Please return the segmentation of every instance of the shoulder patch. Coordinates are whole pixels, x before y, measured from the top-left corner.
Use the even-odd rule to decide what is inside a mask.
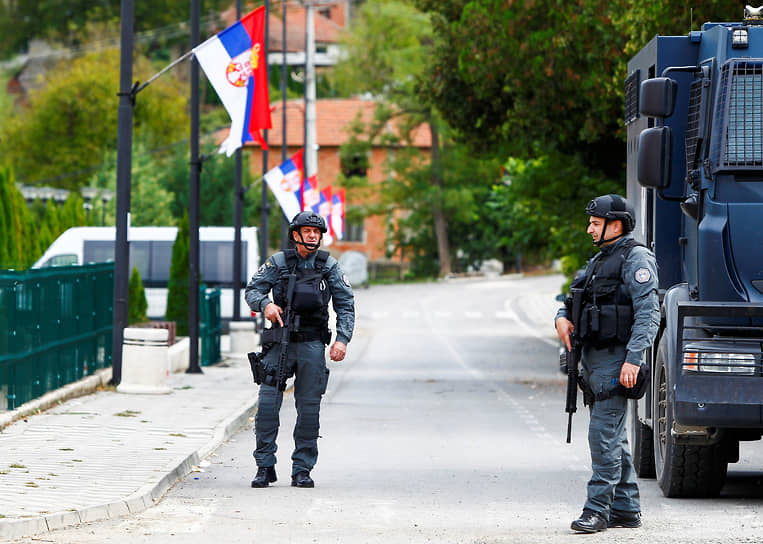
[[[346,274],[342,274],[344,275],[342,277],[343,281],[347,287],[351,287],[350,281],[349,280]]]
[[[639,283],[644,283],[650,280],[651,276],[650,271],[646,268],[640,268],[634,273],[635,280]]]

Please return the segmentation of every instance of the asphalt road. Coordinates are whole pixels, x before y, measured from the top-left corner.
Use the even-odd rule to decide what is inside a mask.
[[[581,409],[574,418],[572,444],[565,444],[564,381],[556,366],[557,351],[552,329],[553,297],[562,281],[559,275],[374,287],[357,291],[358,326],[345,363],[331,365],[332,374],[321,417],[320,459],[313,472],[315,490],[289,487],[291,435],[295,415],[291,396],[283,402],[277,483],[265,490],[248,487],[256,469],[251,454],[255,441],[250,427],[242,430],[210,456],[203,472],[193,473],[171,489],[160,503],[139,515],[48,533],[34,541],[63,543],[266,542],[373,543],[446,542],[483,543],[523,542],[567,542],[571,539],[591,539],[600,542],[763,542],[763,445],[759,442],[742,444],[742,463],[730,466],[729,482],[719,500],[665,500],[653,480],[641,481],[644,526],[640,529],[613,529],[593,536],[573,535],[568,525],[581,511],[590,470],[586,439],[587,413]]]

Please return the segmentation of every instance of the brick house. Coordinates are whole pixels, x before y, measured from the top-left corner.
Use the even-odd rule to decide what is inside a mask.
[[[318,146],[318,176],[319,190],[334,183],[341,171],[340,147],[350,136],[348,128],[359,113],[361,121],[367,124],[372,120],[376,101],[355,98],[351,99],[321,99],[316,101],[316,139]],[[376,215],[366,217],[359,223],[347,223],[345,240],[336,242],[330,247],[331,253],[340,254],[345,251],[354,250],[365,254],[371,262],[387,260],[387,222],[395,219]],[[346,189],[347,208],[379,199],[379,183],[385,178],[384,163],[389,151],[387,146],[374,145],[369,152],[367,176],[371,187],[361,195],[353,193],[351,189]],[[287,156],[294,154],[304,146],[304,100],[287,101],[287,125],[286,136]],[[268,133],[268,170],[281,163],[281,151],[283,144],[281,123],[282,115],[282,102],[273,103],[274,108],[271,115],[273,127]],[[251,153],[249,163],[253,177],[259,177],[263,171],[261,150],[256,144],[246,146],[246,151]],[[423,150],[431,148],[431,135],[423,125],[415,131],[412,144]],[[395,258],[400,259],[399,253]]]

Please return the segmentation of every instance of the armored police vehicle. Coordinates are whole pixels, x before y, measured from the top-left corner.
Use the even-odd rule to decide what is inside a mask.
[[[685,36],[656,36],[629,62],[625,93],[625,120],[627,127],[627,190],[637,214],[636,237],[654,250],[657,259],[662,307],[661,330],[648,358],[652,369],[652,386],[643,400],[632,401],[631,440],[636,468],[641,477],[656,477],[665,496],[716,496],[724,484],[728,463],[738,462],[740,441],[760,440],[763,433],[763,366],[760,359],[763,342],[763,18],[760,10],[747,7],[744,22],[707,24]]]

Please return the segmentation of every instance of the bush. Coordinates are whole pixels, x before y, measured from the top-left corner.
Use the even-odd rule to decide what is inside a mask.
[[[147,303],[144,286],[139,272],[137,267],[133,267],[129,280],[128,305],[128,324],[131,325],[148,321],[147,314]]]

